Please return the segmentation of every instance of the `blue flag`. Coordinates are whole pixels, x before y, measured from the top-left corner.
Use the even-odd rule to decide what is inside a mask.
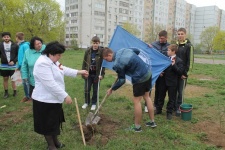
[[[139,55],[139,56],[149,67],[152,73],[152,84],[153,86],[160,73],[162,72],[171,64],[171,60],[169,58],[162,54],[157,50],[153,48],[151,48],[144,42],[137,38],[133,35],[119,26],[118,25],[111,40],[109,46],[114,52],[118,51],[119,49],[126,48],[138,48],[141,52]],[[102,66],[112,70],[113,64],[113,62],[108,62],[104,60]],[[130,77],[127,77],[128,80],[130,80]]]

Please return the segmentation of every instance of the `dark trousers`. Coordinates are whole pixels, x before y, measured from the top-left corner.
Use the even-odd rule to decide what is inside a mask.
[[[31,98],[33,91],[33,89],[36,87],[31,85],[30,85],[29,88],[29,94],[31,99],[32,97]]]
[[[178,80],[177,91],[177,95],[176,100],[174,104],[174,108],[175,112],[177,109],[178,111],[180,106],[183,102],[184,95],[183,94],[185,86],[186,88],[186,83],[187,79],[183,79],[179,78]]]
[[[154,101],[154,105],[156,108],[160,106],[158,106],[159,104],[158,105],[159,98],[160,93],[161,95],[161,90],[163,90],[165,85],[165,79],[166,78],[162,77],[159,76],[156,81],[155,86],[155,94]]]
[[[166,95],[167,90],[168,91],[168,95],[169,99],[167,105],[167,113],[171,113],[172,115],[174,103],[176,99],[177,89],[177,87],[175,86],[166,86],[164,82],[164,84],[165,86],[161,88],[160,94],[159,95],[158,104],[157,111],[160,111],[158,112],[162,111],[162,110],[164,103]]]
[[[85,88],[84,86],[85,90],[84,88],[85,92],[85,103],[90,104],[90,94],[91,88],[93,85],[93,91],[92,98],[91,102],[92,100],[92,105],[95,105],[97,103],[97,99],[98,85],[98,77],[97,79],[96,75],[88,75],[90,76],[86,79],[85,80]]]

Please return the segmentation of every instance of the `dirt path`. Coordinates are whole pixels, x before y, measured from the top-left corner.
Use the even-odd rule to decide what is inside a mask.
[[[196,63],[210,64],[221,64],[225,65],[225,60],[217,60],[209,59],[199,58],[195,58],[194,61]]]

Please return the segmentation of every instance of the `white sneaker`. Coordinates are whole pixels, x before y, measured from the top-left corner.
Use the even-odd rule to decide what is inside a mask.
[[[146,105],[145,108],[145,112],[148,113],[148,110]]]
[[[95,110],[96,109],[96,105],[92,105],[91,110]]]
[[[86,109],[88,106],[87,102],[86,104],[85,102],[82,107],[84,109]]]

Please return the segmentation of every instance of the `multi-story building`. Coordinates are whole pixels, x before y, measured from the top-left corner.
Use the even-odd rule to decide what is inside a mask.
[[[203,30],[210,26],[218,26],[221,30],[225,30],[225,10],[220,10],[217,6],[197,7],[188,3],[184,0],[65,0],[66,35],[65,45],[70,46],[76,41],[79,47],[85,48],[89,46],[92,37],[96,35],[100,37],[101,45],[107,46],[114,32],[116,25],[122,25],[125,23],[129,23],[135,25],[140,33],[138,37],[146,42],[150,42],[150,35],[154,36],[152,40],[157,40],[157,35],[159,31],[164,29],[168,31],[168,40],[171,41],[176,39],[177,30],[182,27],[186,28],[190,39],[194,45],[200,43],[200,36]]]
[[[225,10],[221,10],[221,14],[220,27],[221,30],[225,31]]]
[[[201,42],[200,37],[201,33],[208,27],[215,26],[219,27],[220,23],[220,9],[216,6],[209,6],[205,7],[198,7],[196,8],[195,21],[194,39],[194,43],[197,44]]]
[[[144,0],[65,0],[66,27],[66,45],[68,46],[72,45],[75,39],[80,47],[85,48],[90,45],[91,38],[95,35],[99,37],[101,41],[101,45],[107,46],[109,41],[110,40],[115,29],[116,25],[121,25],[127,22],[133,24],[135,24],[140,32],[140,37],[142,37],[143,23],[143,12]]]
[[[144,41],[146,42],[150,42],[149,38],[151,31],[152,33],[153,27],[153,21],[154,17],[153,17],[154,12],[152,8],[154,7],[154,2],[151,0],[145,0],[144,3],[144,12],[143,27],[143,34],[142,36]]]

